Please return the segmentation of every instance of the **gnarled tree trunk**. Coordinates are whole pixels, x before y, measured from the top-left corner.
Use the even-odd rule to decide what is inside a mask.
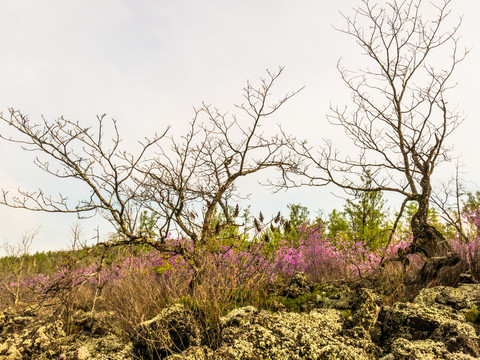
[[[405,251],[404,256],[410,254],[419,254],[425,262],[415,282],[420,285],[427,285],[432,283],[449,285],[456,282],[455,275],[456,271],[452,271],[450,278],[443,276],[459,263],[460,259],[459,255],[455,252],[443,234],[428,222],[429,202],[431,191],[431,187],[428,174],[424,174],[424,177],[421,182],[422,193],[417,196],[418,209],[411,219],[411,226],[413,237],[413,242]]]
[[[426,219],[422,219],[418,212],[412,217],[411,225],[413,236],[413,243],[407,250],[408,253],[419,253],[423,255],[422,257],[425,262],[419,274],[417,282],[423,285],[427,285],[436,279],[438,283],[443,283],[448,279],[440,279],[440,275],[450,268],[454,267],[460,260],[459,255],[454,252],[450,244],[440,232],[426,221]],[[455,281],[452,277],[451,281]]]

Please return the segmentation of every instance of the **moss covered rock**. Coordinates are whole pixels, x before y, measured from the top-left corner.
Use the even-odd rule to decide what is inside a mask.
[[[302,314],[285,312],[273,313],[251,307],[244,307],[233,311],[221,319],[222,327],[222,346],[215,351],[215,358],[220,359],[356,359],[374,359],[376,348],[367,337],[356,338],[342,334],[344,318],[339,310],[331,309],[321,309]]]
[[[43,311],[18,313],[8,308],[0,316],[0,359],[11,360],[25,360],[29,359],[44,360],[56,359],[65,360],[128,360],[134,358],[131,344],[125,341],[114,333],[104,322],[99,320],[107,317],[101,313],[89,317],[91,329],[98,329],[102,328],[101,335],[96,335],[90,331],[79,326],[85,321],[85,314],[79,313],[75,314],[73,321],[78,327],[76,333],[68,336],[64,330],[64,325],[62,321],[51,317],[50,313]]]
[[[413,302],[437,307],[442,305],[452,309],[461,311],[470,309],[474,306],[480,307],[480,284],[464,284],[457,287],[451,287],[439,286],[430,288],[422,289]]]
[[[480,284],[465,284],[456,288],[436,287],[422,290],[412,303],[397,303],[391,306],[382,306],[380,297],[370,289],[328,285],[313,286],[299,277],[295,280],[300,290],[292,297],[293,292],[275,294],[275,299],[281,303],[281,311],[269,311],[251,306],[239,308],[218,319],[218,339],[211,345],[196,311],[184,304],[174,304],[164,309],[154,318],[138,325],[132,337],[133,343],[115,327],[115,313],[102,312],[94,314],[78,311],[71,320],[76,334],[65,335],[63,323],[50,312],[16,311],[10,308],[0,314],[0,359],[13,360],[33,359],[80,360],[123,360],[139,358],[176,360],[309,359],[381,359],[385,360],[408,359],[425,359],[468,360],[480,358],[480,328],[477,320],[468,322],[467,312],[480,306]]]
[[[407,348],[410,347],[418,350],[422,346],[429,346],[435,343],[447,352],[438,359],[447,358],[456,354],[463,354],[476,358],[480,357],[480,340],[473,325],[467,322],[463,310],[476,303],[480,288],[476,285],[463,285],[458,288],[440,287],[422,290],[412,303],[397,303],[390,307],[384,307],[379,318],[382,324],[381,337],[381,345],[387,352],[398,353],[399,344],[408,344]],[[430,353],[437,354],[432,350],[425,350]]]

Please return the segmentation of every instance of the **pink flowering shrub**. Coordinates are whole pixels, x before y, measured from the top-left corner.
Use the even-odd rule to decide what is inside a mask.
[[[469,229],[470,237],[469,235],[466,242],[459,236],[455,236],[451,239],[449,239],[454,250],[459,254],[461,259],[468,267],[476,278],[480,280],[480,209],[477,208],[466,212],[463,215]]]
[[[302,271],[312,278],[312,280],[328,279],[334,274],[340,277],[344,274],[345,270],[343,255],[342,251],[337,247],[333,245],[325,235],[323,224],[312,226],[303,223],[298,229],[299,237],[299,244],[298,248],[294,249],[290,246],[285,245],[280,254],[276,261],[281,265],[276,267],[281,271],[291,275],[297,271]],[[282,254],[291,254],[289,258]]]
[[[312,225],[305,223],[297,228],[298,239],[293,240],[282,239],[272,245],[264,242],[240,243],[233,243],[229,245],[218,245],[205,251],[203,267],[204,277],[207,284],[228,293],[235,292],[237,288],[244,289],[245,284],[255,284],[259,286],[267,286],[280,280],[290,278],[297,272],[303,272],[313,281],[320,282],[324,281],[365,277],[375,272],[383,262],[388,263],[390,271],[401,273],[402,265],[397,258],[398,250],[406,248],[412,241],[412,234],[406,233],[400,238],[395,235],[388,246],[373,250],[362,242],[352,243],[341,238],[330,239],[322,223]],[[39,293],[45,293],[54,287],[72,288],[81,286],[92,289],[114,288],[129,281],[148,283],[158,291],[173,297],[182,296],[174,292],[181,288],[186,290],[193,273],[191,267],[185,259],[179,255],[167,255],[154,250],[141,250],[133,254],[116,257],[107,264],[92,263],[81,266],[60,265],[51,275],[40,274],[24,279],[22,285]],[[457,238],[449,239],[453,247],[472,268],[478,268],[480,263],[480,212],[476,210],[465,215],[475,235],[469,242],[462,242]],[[424,264],[417,255],[410,255],[410,271],[419,270]],[[193,245],[181,238],[168,241],[181,242],[188,250],[193,251]]]
[[[312,225],[304,224],[297,229],[299,236],[299,245],[295,247],[285,242],[280,242],[275,264],[275,270],[287,277],[299,271],[306,273],[313,281],[321,281],[352,278],[365,276],[377,269],[383,259],[392,259],[397,257],[398,249],[408,247],[412,240],[410,236],[405,239],[394,237],[392,243],[388,246],[374,251],[363,242],[352,243],[341,238],[331,239],[326,235],[323,224]],[[421,265],[415,256],[411,256],[418,269]]]
[[[265,253],[260,243],[247,250],[239,246],[221,246],[206,256],[205,261],[206,278],[212,279],[221,277],[235,279],[235,283],[243,283],[253,278],[268,282],[291,277],[297,272],[304,272],[314,281],[364,276],[378,267],[382,258],[395,257],[398,249],[408,246],[408,240],[397,241],[382,251],[373,252],[362,242],[351,244],[336,238],[335,246],[325,234],[323,225],[310,226],[305,224],[298,228],[299,237],[298,246],[282,241],[278,243],[272,254]],[[145,276],[147,271],[152,281],[165,281],[182,273],[183,278],[192,272],[188,264],[180,255],[170,256],[154,250],[132,256],[125,257],[109,265],[100,266],[96,264],[75,269],[63,265],[51,276],[40,274],[25,281],[25,285],[39,292],[46,291],[55,284],[62,283],[66,286],[78,286],[82,284],[103,288],[107,284],[114,285],[137,274]]]

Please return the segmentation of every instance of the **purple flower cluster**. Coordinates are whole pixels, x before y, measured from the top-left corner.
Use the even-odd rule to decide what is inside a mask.
[[[450,241],[453,248],[460,256],[462,260],[470,264],[470,266],[479,268],[480,264],[480,209],[475,209],[464,213],[463,216],[465,220],[469,235],[466,241],[456,234]]]
[[[305,223],[297,229],[300,238],[294,243],[283,240],[269,246],[265,243],[240,243],[227,246],[218,246],[208,251],[203,251],[203,268],[208,279],[226,279],[234,283],[243,283],[253,279],[271,282],[293,276],[297,272],[303,272],[313,280],[323,280],[335,278],[349,278],[363,276],[377,269],[382,260],[396,258],[399,249],[408,247],[412,241],[412,235],[407,233],[400,238],[395,235],[389,245],[374,251],[362,242],[352,243],[341,238],[332,239],[328,237],[322,224],[312,225]],[[102,287],[107,284],[114,284],[137,275],[147,277],[153,281],[162,281],[181,276],[191,276],[192,270],[187,261],[179,255],[169,256],[154,250],[134,256],[126,256],[109,265],[94,264],[78,268],[65,266],[60,266],[52,276],[40,274],[25,280],[21,284],[42,293],[55,284],[61,283],[67,286],[76,286],[82,284],[89,284]],[[455,250],[467,261],[478,264],[480,260],[480,211],[467,213],[466,218],[475,235],[471,241],[463,242],[455,238],[450,240]],[[195,251],[192,243],[181,238],[169,240],[181,244],[190,251]],[[412,255],[411,264],[421,267],[421,260]],[[399,269],[401,265],[397,262]]]

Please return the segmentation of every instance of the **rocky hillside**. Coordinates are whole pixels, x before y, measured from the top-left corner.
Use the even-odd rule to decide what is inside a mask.
[[[139,325],[134,335],[122,334],[114,325],[112,313],[100,312],[94,315],[79,311],[74,316],[74,332],[70,335],[66,335],[62,321],[55,318],[44,309],[16,311],[8,309],[0,315],[0,359],[73,359],[80,360],[97,359],[166,359],[170,360],[245,359],[390,359],[480,359],[480,346],[478,312],[480,305],[480,284],[463,284],[457,287],[435,287],[422,290],[412,302],[383,306],[379,296],[369,289],[326,286],[319,288],[305,282],[301,276],[297,276],[285,291],[272,300],[272,312],[250,306],[236,309],[220,319],[217,327],[206,327],[191,307],[178,303],[166,308],[154,318]]]

